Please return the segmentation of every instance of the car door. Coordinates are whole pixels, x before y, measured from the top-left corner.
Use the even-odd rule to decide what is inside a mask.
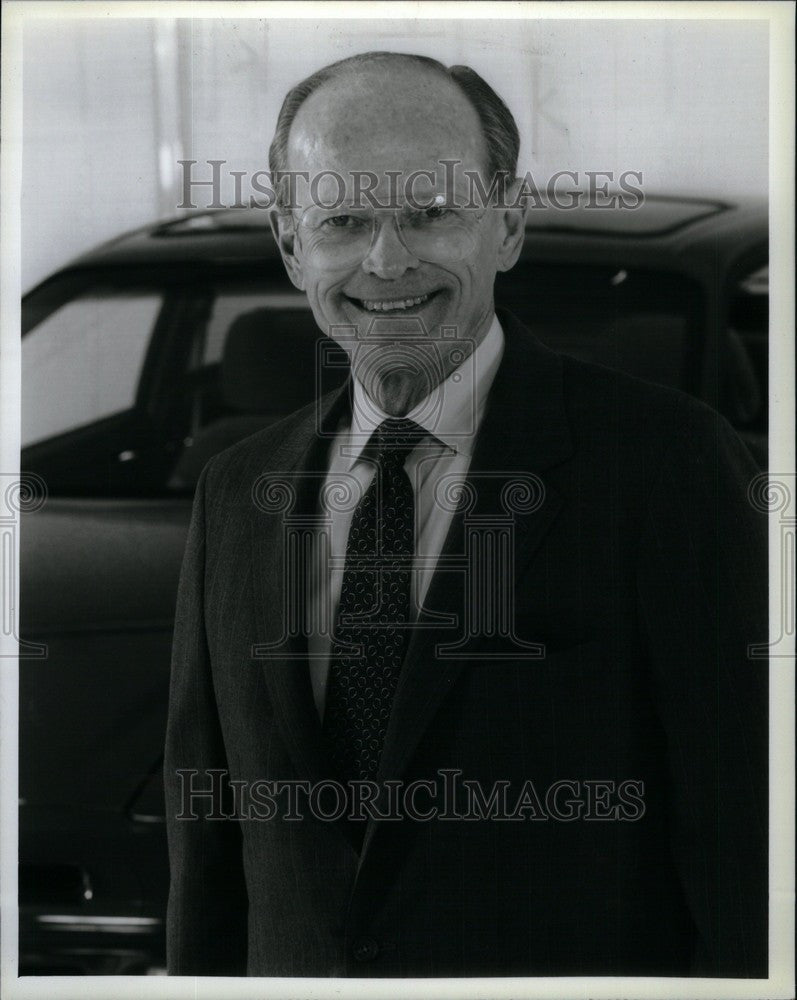
[[[125,814],[162,737],[175,590],[190,511],[190,497],[158,497],[158,481],[169,461],[169,439],[148,406],[144,391],[175,333],[185,334],[197,316],[183,286],[97,271],[62,274],[29,296],[23,307],[22,380],[22,470],[38,474],[48,490],[45,504],[21,521],[20,630],[22,639],[47,651],[44,657],[20,658],[20,970],[51,972],[130,971],[144,968],[159,950],[161,918],[153,895],[161,895],[166,872],[161,829],[135,831]]]
[[[196,476],[212,454],[299,406],[316,388],[312,368],[296,378],[297,342],[311,348],[318,335],[303,297],[276,287],[268,273],[242,280],[238,269],[204,270],[203,279],[161,268],[156,276],[151,270],[61,275],[26,300],[22,360],[22,469],[40,476],[49,491],[43,507],[25,516],[21,528],[20,634],[25,643],[43,646],[47,655],[20,659],[20,968],[26,972],[131,973],[164,966],[163,921],[169,885],[160,768],[167,710],[171,637],[177,586]],[[235,350],[226,350],[231,329],[241,332]],[[242,341],[260,367],[240,352]]]

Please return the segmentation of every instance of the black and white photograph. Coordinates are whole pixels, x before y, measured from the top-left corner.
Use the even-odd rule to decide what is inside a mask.
[[[10,2],[2,4],[1,569],[0,871],[2,990],[9,997],[535,997],[786,998],[794,996],[794,668],[797,483],[794,467],[794,3],[516,3]]]

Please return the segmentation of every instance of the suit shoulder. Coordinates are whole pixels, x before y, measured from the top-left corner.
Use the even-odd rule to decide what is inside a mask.
[[[280,451],[289,451],[292,443],[303,437],[308,425],[312,427],[319,401],[314,401],[304,407],[257,431],[214,455],[205,467],[208,494],[229,490],[242,481],[249,486],[253,477],[260,473]]]
[[[596,363],[579,360],[566,355],[560,355],[563,366],[563,381],[569,412],[576,426],[588,423],[609,428],[615,426],[630,444],[636,438],[646,445],[683,443],[684,434],[694,443],[696,439],[714,439],[719,432],[735,434],[727,420],[709,405],[681,390],[661,385]]]

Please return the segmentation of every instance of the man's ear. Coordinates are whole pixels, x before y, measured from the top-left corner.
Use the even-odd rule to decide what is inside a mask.
[[[304,290],[305,282],[302,265],[295,255],[295,226],[293,217],[290,211],[282,211],[274,208],[269,215],[269,220],[272,232],[290,280],[297,289]]]
[[[520,187],[522,180],[517,177],[508,188],[506,201],[507,207],[502,210],[501,227],[501,242],[498,253],[498,271],[508,271],[513,267],[519,257],[525,238],[525,226],[528,207],[528,200],[521,194]]]

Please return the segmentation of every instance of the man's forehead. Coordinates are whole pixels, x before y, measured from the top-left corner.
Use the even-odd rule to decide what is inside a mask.
[[[352,71],[323,85],[306,99],[298,111],[290,132],[288,146],[288,167],[292,170],[335,170],[345,172],[367,170],[383,175],[390,171],[409,171],[433,168],[441,159],[459,159],[465,168],[482,169],[486,166],[487,152],[478,114],[465,96],[454,83],[440,74],[421,67],[409,72],[406,67],[384,66],[377,73],[373,66]]]

